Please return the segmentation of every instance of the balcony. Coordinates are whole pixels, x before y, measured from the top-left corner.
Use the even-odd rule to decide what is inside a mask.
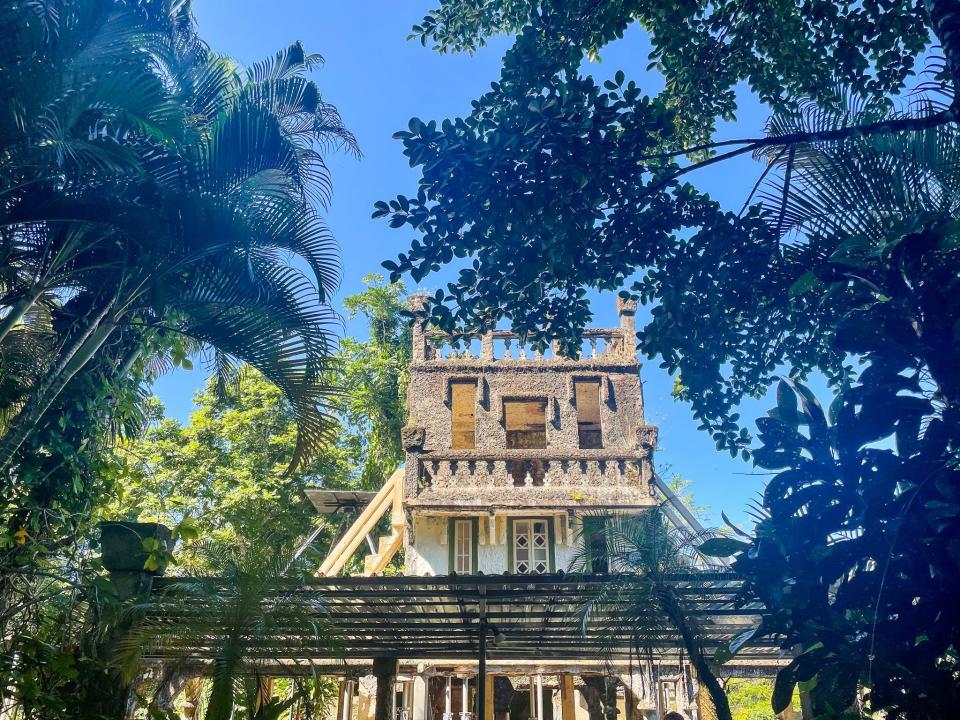
[[[416,488],[407,487],[407,502],[412,505],[425,506],[463,505],[501,507],[577,507],[587,505],[645,506],[654,504],[649,453],[645,451],[623,451],[583,450],[575,452],[506,450],[493,453],[478,451],[459,451],[424,454],[417,458]]]

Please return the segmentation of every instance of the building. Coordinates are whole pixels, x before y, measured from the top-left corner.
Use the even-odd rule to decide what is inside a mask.
[[[407,577],[455,577],[468,584],[470,576],[505,577],[516,586],[526,576],[553,575],[577,565],[579,570],[601,575],[609,570],[597,538],[606,513],[636,513],[660,504],[652,460],[658,430],[645,423],[640,369],[635,350],[635,303],[618,299],[619,328],[585,330],[580,357],[562,357],[551,348],[536,353],[508,331],[492,331],[458,348],[420,323],[414,326],[408,397],[409,424],[403,431],[406,464],[368,504],[320,568],[320,576],[337,575],[386,512],[391,511],[391,533],[370,544],[364,574],[379,575],[402,546]],[[605,661],[586,647],[580,652],[497,659],[484,666],[460,656],[396,658],[397,693],[393,698],[399,720],[471,720],[478,706],[498,720],[600,720],[618,715],[624,720],[663,718],[672,711],[689,720],[697,719],[697,682],[677,651],[652,659],[626,658]],[[374,678],[344,681],[338,720],[373,717]],[[483,704],[476,696],[479,676],[494,679]],[[424,298],[412,297],[411,309],[418,310]]]

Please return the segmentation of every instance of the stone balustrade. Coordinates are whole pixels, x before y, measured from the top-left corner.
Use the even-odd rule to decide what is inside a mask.
[[[557,344],[553,343],[545,348],[536,348],[533,342],[523,342],[514,332],[503,330],[492,331],[479,336],[466,337],[455,340],[442,332],[425,332],[426,342],[423,361],[447,361],[470,360],[484,362],[538,361],[583,362],[635,359],[633,336],[626,338],[622,328],[588,328],[583,331],[579,356],[571,358],[561,355]]]
[[[650,478],[645,470],[646,452],[610,454],[604,452],[572,454],[538,454],[533,457],[529,451],[506,451],[495,456],[468,452],[424,455],[419,458],[421,487],[442,490],[460,488],[519,488],[526,487],[567,488],[575,490],[626,488],[646,491]]]

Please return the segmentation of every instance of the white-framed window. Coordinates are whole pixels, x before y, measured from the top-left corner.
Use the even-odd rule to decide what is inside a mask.
[[[513,564],[512,571],[519,574],[542,574],[551,572],[550,521],[545,519],[512,519],[512,554]]]
[[[457,574],[471,574],[476,571],[473,566],[474,542],[473,534],[474,530],[474,522],[470,519],[458,519],[453,521],[454,525],[454,569]]]

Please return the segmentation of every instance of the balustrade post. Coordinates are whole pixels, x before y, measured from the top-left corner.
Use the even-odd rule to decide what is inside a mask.
[[[492,332],[484,332],[481,338],[481,346],[480,359],[486,361],[494,361],[494,340]]]

